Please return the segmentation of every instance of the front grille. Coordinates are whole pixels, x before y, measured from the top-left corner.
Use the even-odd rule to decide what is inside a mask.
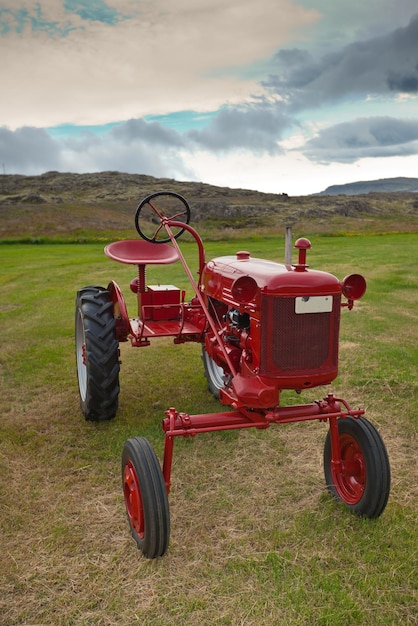
[[[320,371],[337,369],[340,307],[340,296],[333,296],[333,308],[331,312],[301,313],[295,313],[295,297],[282,297],[264,296],[262,306],[261,331],[261,352],[260,373],[269,376],[289,375],[306,376]]]

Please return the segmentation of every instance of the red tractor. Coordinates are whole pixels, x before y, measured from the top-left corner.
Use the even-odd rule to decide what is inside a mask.
[[[162,422],[165,444],[162,468],[150,443],[143,437],[133,437],[126,441],[122,455],[122,483],[130,530],[139,548],[148,559],[162,556],[168,548],[170,525],[168,497],[170,489],[174,439],[215,431],[248,428],[265,429],[274,424],[313,420],[327,421],[329,426],[324,449],[324,469],[326,485],[334,497],[359,516],[377,518],[387,505],[390,487],[390,467],[385,446],[376,428],[365,418],[363,409],[352,409],[346,400],[329,393],[323,398],[310,404],[280,406],[281,390],[301,390],[329,384],[337,377],[340,312],[342,307],[352,308],[355,301],[365,295],[366,281],[360,274],[351,274],[341,281],[329,273],[310,269],[306,262],[307,250],[312,246],[307,238],[297,239],[298,261],[292,265],[254,258],[246,251],[206,261],[201,236],[189,225],[190,209],[184,197],[172,192],[150,194],[137,207],[134,223],[141,239],[117,241],[105,247],[105,254],[115,261],[136,266],[137,272],[129,287],[137,297],[137,315],[130,319],[121,289],[114,280],[106,287],[87,286],[77,293],[75,323],[78,382],[82,410],[86,419],[96,421],[112,419],[117,412],[119,387],[119,342],[129,341],[133,347],[147,347],[155,337],[173,337],[174,343],[196,342],[201,343],[204,369],[210,390],[228,410],[210,414],[190,415],[169,407]],[[147,285],[146,265],[182,263],[194,293],[190,301],[185,302],[185,292],[172,285]],[[184,257],[176,239],[186,230],[197,243],[199,263],[197,282]]]

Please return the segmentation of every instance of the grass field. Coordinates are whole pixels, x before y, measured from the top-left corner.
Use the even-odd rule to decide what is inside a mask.
[[[124,440],[137,434],[147,436],[161,458],[164,443],[160,425],[164,410],[170,406],[192,413],[216,411],[218,406],[207,390],[198,345],[173,346],[170,340],[160,340],[144,350],[122,345],[120,412],[113,422],[98,424],[83,421],[79,408],[75,367],[73,327],[75,292],[87,284],[107,284],[112,277],[120,284],[135,315],[128,287],[133,271],[104,257],[102,244],[0,245],[1,395],[0,444],[0,624],[58,626],[81,625],[268,625],[351,626],[410,625],[418,623],[417,494],[418,473],[416,458],[418,401],[418,234],[390,234],[344,237],[313,237],[308,263],[342,278],[351,271],[365,274],[369,290],[352,312],[342,311],[340,374],[331,390],[366,408],[368,418],[379,428],[389,452],[392,474],[392,492],[383,516],[375,521],[356,519],[334,501],[325,489],[321,459],[327,426],[317,423],[274,426],[266,431],[217,433],[176,441],[170,500],[172,532],[168,555],[156,561],[145,560],[129,536],[121,487],[120,458]],[[207,244],[207,257],[248,249],[254,255],[283,261],[284,239],[253,238]],[[150,269],[149,280],[188,287],[179,265]],[[302,402],[320,399],[329,388],[305,391]],[[194,263],[194,248],[187,242],[184,253]],[[285,392],[283,402],[299,401],[291,392]]]

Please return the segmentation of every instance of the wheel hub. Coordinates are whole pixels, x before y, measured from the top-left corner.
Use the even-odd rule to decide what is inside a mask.
[[[362,451],[357,441],[351,435],[345,434],[340,436],[341,456],[341,471],[335,471],[335,484],[345,502],[352,505],[357,503],[363,495],[366,482],[366,470],[364,458]]]
[[[128,516],[130,520],[131,524],[138,536],[142,538],[144,535],[144,521],[142,500],[135,469],[130,461],[128,461],[124,469],[124,497]]]

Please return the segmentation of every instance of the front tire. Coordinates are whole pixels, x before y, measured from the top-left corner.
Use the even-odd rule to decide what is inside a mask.
[[[381,515],[387,504],[390,488],[390,467],[387,452],[381,436],[375,427],[366,418],[356,419],[349,416],[343,419],[338,419],[339,442],[341,451],[342,471],[338,472],[331,462],[331,442],[330,431],[327,435],[324,450],[324,469],[325,479],[328,489],[337,500],[344,502],[349,509],[355,514],[373,519]]]
[[[127,515],[133,539],[146,558],[152,559],[163,556],[166,552],[168,547],[170,531],[170,518],[168,498],[164,479],[159,462],[152,447],[145,437],[135,437],[126,441],[122,452],[122,483]]]
[[[116,414],[118,406],[119,384],[119,346],[116,338],[115,323],[113,312],[113,305],[108,291],[101,287],[89,286],[78,291],[76,299],[75,329],[76,357],[79,393],[82,412],[87,420],[96,421],[103,421],[112,419]]]

